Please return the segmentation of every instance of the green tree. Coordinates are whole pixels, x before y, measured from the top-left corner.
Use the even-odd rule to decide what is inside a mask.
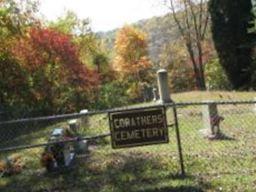
[[[64,15],[60,17],[55,21],[54,22],[52,21],[48,23],[48,27],[53,28],[58,31],[67,34],[71,34],[76,35],[87,34],[91,33],[91,29],[89,23],[90,25],[89,19],[79,19],[77,15],[72,11],[68,10],[70,11],[66,11]]]
[[[251,14],[252,6],[251,0],[209,0],[209,8],[211,16],[212,26],[212,32],[216,50],[217,50],[220,61],[221,64],[226,73],[228,78],[234,89],[249,89],[251,85],[251,79],[254,72],[255,68],[252,63],[252,49],[250,43],[256,40],[255,35],[256,34],[248,33],[248,29],[251,28],[251,22],[254,16]]]
[[[107,66],[109,63],[109,59],[106,54],[105,54],[102,52],[96,52],[93,56],[93,63],[96,67],[98,69],[96,69],[98,73],[102,72],[105,66]]]
[[[80,19],[75,13],[71,11],[67,11],[64,15],[58,18],[57,21],[51,22],[48,24],[49,28],[53,28],[53,29],[66,34],[71,35],[73,36],[73,40],[79,49],[79,54],[81,61],[87,65],[91,68],[96,68],[99,74],[100,72],[105,73],[109,68],[109,59],[107,51],[105,51],[105,47],[100,38],[98,38],[96,34],[91,31],[89,19]]]
[[[218,58],[214,58],[216,59],[213,59],[209,62],[206,65],[205,70],[206,76],[206,80],[207,88],[210,90],[227,90],[231,88],[230,82],[229,81],[220,63]]]
[[[117,81],[113,81],[103,84],[101,87],[98,94],[98,99],[94,107],[98,109],[108,109],[116,107],[124,106],[128,104],[129,104],[129,98],[127,93],[126,92],[126,88],[122,82]]]

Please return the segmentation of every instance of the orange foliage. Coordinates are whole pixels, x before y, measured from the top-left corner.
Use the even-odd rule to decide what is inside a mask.
[[[24,70],[25,69],[30,80],[30,97],[29,101],[33,106],[40,102],[42,106],[49,106],[50,110],[59,108],[60,109],[64,108],[69,112],[79,109],[83,105],[92,99],[94,90],[96,89],[99,84],[99,74],[95,71],[88,69],[84,63],[82,63],[79,57],[79,51],[77,45],[73,41],[73,37],[70,35],[64,34],[53,29],[36,27],[34,28],[28,29],[26,35],[18,39],[15,43],[12,49],[12,54],[21,66]]]
[[[147,47],[146,34],[140,31],[139,30],[129,26],[125,26],[119,31],[116,38],[115,45],[116,57],[115,57],[113,66],[115,70],[125,75],[128,74],[132,74],[137,73],[141,71],[150,67],[151,63],[148,57],[147,56]]]
[[[59,75],[66,75],[68,81],[74,84],[87,88],[93,86],[97,84],[98,76],[94,71],[90,71],[79,59],[78,49],[72,41],[72,36],[61,33],[51,29],[32,28],[28,32],[27,37],[19,40],[13,49],[13,53],[23,66],[25,68],[32,72],[39,70],[45,67],[49,64],[54,65],[58,65],[61,70],[57,70],[62,74]]]

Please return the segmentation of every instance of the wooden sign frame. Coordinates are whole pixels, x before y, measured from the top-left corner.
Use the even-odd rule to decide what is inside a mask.
[[[109,121],[111,134],[111,138],[112,148],[116,149],[121,148],[125,148],[139,146],[158,144],[167,143],[169,142],[168,129],[167,121],[166,116],[166,110],[164,106],[158,107],[153,107],[138,109],[133,109],[111,112],[109,114]]]

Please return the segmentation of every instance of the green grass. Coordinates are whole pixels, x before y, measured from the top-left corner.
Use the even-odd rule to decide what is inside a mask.
[[[206,92],[198,91],[191,91],[193,92],[189,92],[177,93],[171,94],[171,97],[174,101],[179,102],[196,101],[215,100],[229,100],[227,101],[234,100],[253,100],[255,97],[255,92],[242,92],[230,91],[232,92],[226,91],[204,91]]]
[[[186,174],[185,178],[180,176],[180,168],[174,127],[169,129],[170,143],[150,146],[113,150],[111,147],[109,138],[95,143],[91,146],[89,155],[85,157],[83,156],[78,157],[73,167],[58,173],[48,173],[40,166],[40,156],[43,149],[41,148],[13,152],[8,154],[1,154],[1,156],[17,154],[20,155],[25,165],[24,170],[19,174],[8,177],[4,177],[0,178],[0,191],[66,191],[117,192],[142,192],[197,191],[256,191],[256,121],[255,114],[252,110],[252,105],[229,105],[218,107],[220,113],[225,119],[221,125],[221,130],[227,139],[211,141],[203,137],[200,131],[203,127],[201,112],[201,106],[193,106],[178,108],[178,113],[182,146],[183,150]],[[81,127],[81,134],[92,135],[109,132],[107,115],[94,115],[89,118],[87,124]],[[56,125],[51,125],[37,131],[14,138],[13,143],[39,143],[46,140],[53,127],[65,126],[67,122],[63,122]],[[232,92],[223,93],[215,92],[208,97],[209,93],[203,93],[196,92],[185,94],[175,94],[172,98],[179,98],[179,102],[188,98],[201,100],[199,95],[204,95],[206,100],[215,98],[221,93],[225,99],[226,95],[238,99],[248,99],[253,98],[253,93],[238,93],[239,96]],[[168,110],[168,122],[172,124],[173,120],[172,110]],[[8,145],[12,144],[10,140]]]

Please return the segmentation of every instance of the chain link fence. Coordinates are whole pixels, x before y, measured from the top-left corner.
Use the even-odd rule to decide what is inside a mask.
[[[82,113],[36,118],[0,122],[0,191],[77,191],[87,189],[91,191],[124,191],[128,186],[131,191],[142,191],[141,186],[157,186],[166,179],[175,180],[180,172],[180,167],[175,128],[175,108],[177,112],[177,124],[180,136],[186,175],[209,180],[225,175],[246,175],[248,184],[253,181],[253,176],[256,172],[256,117],[255,101],[217,101],[218,116],[222,118],[218,122],[219,130],[217,138],[208,135],[211,130],[207,127],[204,113],[212,102],[201,102],[166,104],[167,122],[169,126],[169,144],[165,144],[116,150],[112,150],[109,134],[109,124],[108,113],[116,110]],[[61,169],[61,173],[48,173],[42,163],[43,154],[47,147],[58,143],[73,146],[82,140],[88,142],[89,150],[77,155],[74,162],[69,166]],[[71,120],[76,119],[79,126],[72,137],[64,137],[60,140],[51,140],[54,130],[58,129],[69,130]],[[158,105],[153,104],[135,108],[146,108]],[[201,191],[196,186],[188,190]],[[205,188],[209,187],[207,183],[201,183]]]
[[[185,159],[184,161],[187,172],[197,174],[201,174],[215,176],[230,174],[246,175],[247,176],[252,175],[256,173],[256,161],[255,163],[256,145],[256,111],[255,102],[251,101],[247,102],[238,101],[236,102],[216,102],[217,106],[218,116],[221,118],[219,122],[219,131],[218,136],[212,137],[209,135],[211,131],[204,120],[204,114],[210,103],[190,103],[178,104],[178,118],[181,141]],[[203,170],[203,172],[198,172],[198,170]]]

